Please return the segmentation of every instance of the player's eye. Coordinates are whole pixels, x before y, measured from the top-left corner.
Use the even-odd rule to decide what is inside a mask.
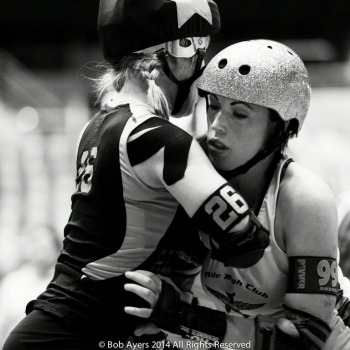
[[[248,117],[248,115],[247,114],[236,111],[234,111],[233,114],[234,117],[238,119],[244,119]]]

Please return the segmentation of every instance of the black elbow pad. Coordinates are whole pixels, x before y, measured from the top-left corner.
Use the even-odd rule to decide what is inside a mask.
[[[229,184],[225,184],[213,193],[202,205],[192,218],[200,229],[211,237],[212,258],[223,262],[231,266],[239,268],[249,267],[255,264],[262,258],[265,249],[269,244],[269,232],[262,225],[254,214],[249,208],[244,200]],[[243,220],[247,220],[247,224],[242,228],[242,224]]]

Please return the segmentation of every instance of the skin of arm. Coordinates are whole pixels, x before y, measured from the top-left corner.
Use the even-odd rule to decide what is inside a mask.
[[[170,186],[165,183],[163,178],[164,156],[164,147],[144,162],[134,166],[134,170],[140,179],[149,186],[157,188],[165,187],[183,206],[187,213],[188,213],[191,217],[204,201],[210,193],[215,191],[218,187],[226,182],[226,181],[217,174],[210,162],[207,158],[197,142],[193,140],[190,147],[185,175],[181,180]],[[194,182],[198,183],[195,186],[197,196],[189,201],[188,200],[189,193],[193,193]],[[212,172],[214,177],[213,179],[204,178],[203,174],[207,173],[208,171]],[[208,187],[208,190],[200,190]]]
[[[223,185],[228,184],[226,180],[218,174],[198,143],[193,138],[190,144],[185,172],[183,177],[170,184],[165,181],[163,175],[164,168],[170,164],[164,164],[164,147],[144,161],[134,166],[133,170],[138,178],[146,185],[155,188],[164,189],[168,190],[183,207],[189,216],[193,217],[205,201],[219,188]],[[125,289],[138,295],[150,303],[150,308],[140,309],[132,307],[125,307],[125,312],[139,317],[148,318],[150,315],[159,294],[153,282],[155,275],[141,276],[137,276],[138,271],[126,272],[126,277],[138,284],[126,284]],[[245,228],[250,218],[246,216],[234,226],[234,232]],[[233,222],[237,219],[238,215],[234,213],[233,209],[228,204],[229,214],[229,218]],[[242,205],[245,201],[240,197],[240,209],[248,210],[247,204]],[[235,191],[227,187],[230,192],[226,192],[229,197],[233,195]],[[179,153],[183,149],[180,146]],[[228,199],[229,204],[232,199]],[[227,217],[222,219],[227,221]],[[235,203],[236,207],[239,204]]]
[[[337,251],[337,211],[334,197],[330,190],[319,178],[293,162],[289,167],[281,184],[278,200],[275,227],[277,244],[290,256],[313,256],[336,257]],[[306,312],[317,317],[330,325],[334,322],[335,316],[334,306],[335,302],[335,296],[323,294],[300,294],[286,293],[285,298],[285,304],[294,309]],[[152,273],[140,271],[127,272],[127,277],[132,281],[137,282],[141,287],[131,283],[125,286],[125,289],[135,293],[149,301],[150,309],[138,309],[126,306],[125,311],[136,316],[146,318],[150,316],[160,290],[160,280]],[[160,330],[152,324],[147,323],[135,331],[135,335],[156,333]],[[289,333],[298,336],[296,329],[295,332]],[[344,332],[343,327],[340,333]]]
[[[228,182],[218,174],[200,146],[193,138],[189,151],[186,170],[183,178],[171,185],[166,184],[163,178],[164,158],[164,147],[145,161],[133,167],[136,174],[146,185],[156,188],[166,188],[183,207],[189,216],[192,217],[200,207],[205,200],[221,186]],[[235,226],[235,230],[243,229],[247,225],[249,218],[245,217]]]
[[[329,188],[318,178],[298,164],[292,163],[289,167],[281,184],[280,189],[277,206],[276,221],[276,239],[281,248],[286,252],[288,256],[315,256],[336,258],[337,254],[337,212],[335,199]],[[286,293],[284,301],[286,306],[308,313],[319,318],[330,325],[335,315],[335,296],[324,294],[310,294]]]

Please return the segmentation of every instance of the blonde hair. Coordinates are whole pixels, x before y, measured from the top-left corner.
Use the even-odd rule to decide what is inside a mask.
[[[165,119],[168,119],[170,115],[170,109],[169,104],[161,88],[156,84],[156,80],[164,73],[163,64],[154,54],[137,53],[133,53],[122,58],[117,62],[112,65],[106,65],[104,74],[100,77],[94,80],[98,96],[99,102],[105,94],[114,91],[119,92],[123,87],[126,81],[130,79],[135,79],[145,83],[147,89],[146,93],[148,102],[154,109],[155,114]]]

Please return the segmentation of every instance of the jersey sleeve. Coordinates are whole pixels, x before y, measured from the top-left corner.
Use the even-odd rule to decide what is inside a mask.
[[[144,162],[150,158],[160,150],[164,148],[164,154],[163,177],[165,183],[170,186],[183,178],[186,170],[189,150],[192,142],[192,137],[184,131],[168,122],[159,118],[151,118],[134,130],[130,135],[127,148],[130,165],[135,166]]]
[[[188,133],[167,121],[160,118],[151,118],[133,130],[129,137],[127,145],[127,150],[130,163],[132,167],[151,172],[158,178],[162,184],[180,203],[191,217],[199,208],[202,203],[218,188],[226,182],[215,170],[199,145]]]
[[[128,142],[128,155],[132,166],[139,166],[149,173],[151,172],[182,206],[190,217],[194,220],[197,227],[207,233],[219,243],[218,256],[222,257],[224,262],[237,263],[231,259],[233,254],[250,254],[254,252],[252,257],[245,256],[243,260],[248,261],[250,266],[261,258],[264,250],[269,244],[269,234],[261,225],[244,200],[223,177],[218,174],[200,146],[191,136],[181,129],[164,120],[154,118],[140,125],[130,136]],[[239,261],[237,266],[241,266],[241,261]],[[234,234],[229,236],[229,232]]]

